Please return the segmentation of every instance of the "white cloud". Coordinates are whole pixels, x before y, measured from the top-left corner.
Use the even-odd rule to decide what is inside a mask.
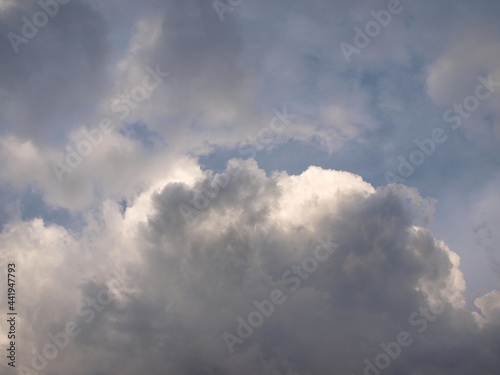
[[[443,342],[454,339],[454,347],[466,354],[456,359],[455,374],[466,373],[480,363],[485,374],[499,363],[487,349],[493,339],[485,333],[499,329],[493,299],[495,292],[478,300],[477,305],[484,311],[483,329],[474,322],[477,317],[464,309],[462,294],[465,288],[458,256],[416,223],[423,221],[429,210],[419,208],[425,201],[403,186],[376,190],[356,175],[313,167],[297,177],[280,172],[269,178],[254,162],[233,160],[229,163],[228,172],[240,166],[241,171],[223,191],[192,221],[185,223],[177,207],[180,202],[189,202],[191,195],[212,177],[193,172],[184,178],[172,178],[155,182],[156,187],[137,196],[122,215],[117,204],[109,201],[86,214],[86,225],[80,234],[69,233],[61,227],[44,225],[38,218],[30,222],[11,222],[2,233],[2,260],[20,264],[19,277],[25,285],[37,285],[36,298],[28,302],[19,302],[20,316],[31,317],[36,306],[36,324],[23,326],[23,337],[30,338],[29,348],[42,350],[48,331],[60,329],[62,322],[77,321],[83,330],[47,367],[55,374],[66,372],[86,374],[105,369],[109,373],[131,374],[139,368],[150,373],[164,373],[166,367],[172,373],[271,373],[285,370],[291,373],[322,373],[332,370],[361,373],[364,359],[377,353],[381,341],[388,343],[399,330],[411,331],[415,342],[390,366],[389,373],[404,370],[410,375],[427,371],[448,371],[447,365],[433,359],[441,355]],[[224,332],[235,332],[238,318],[252,310],[252,301],[266,299],[274,288],[283,289],[288,299],[230,356],[221,337]],[[111,282],[113,269],[133,270],[134,279],[128,287],[115,295],[113,301],[87,325],[77,312],[78,304]],[[283,271],[305,258],[329,234],[341,247],[292,293],[289,280],[282,280]],[[446,310],[420,335],[408,320],[410,314],[438,301],[446,302]],[[19,359],[20,363],[29,364],[31,351],[25,346]],[[408,205],[409,195],[415,203]]]
[[[400,142],[418,137],[437,121],[442,126],[441,111],[473,94],[479,75],[500,77],[496,2],[445,1],[431,6],[422,2],[404,2],[404,10],[348,64],[339,47],[340,41],[352,42],[354,26],[364,27],[374,11],[388,8],[388,0],[365,2],[312,0],[307,2],[243,1],[221,22],[210,1],[75,1],[70,2],[16,55],[7,38],[0,39],[0,123],[0,189],[16,191],[1,198],[4,203],[0,244],[0,264],[15,262],[19,267],[19,363],[30,365],[33,348],[43,354],[50,332],[60,331],[68,321],[77,323],[81,331],[43,370],[55,374],[288,374],[363,373],[364,359],[372,359],[403,330],[410,332],[414,341],[383,373],[428,374],[494,374],[498,368],[498,292],[487,289],[477,300],[475,313],[464,303],[470,279],[487,280],[476,253],[467,251],[474,239],[487,251],[489,261],[496,266],[494,224],[498,219],[497,179],[462,195],[474,177],[497,169],[495,150],[469,143],[458,151],[452,138],[433,155],[437,163],[427,163],[411,178],[447,198],[444,206],[406,186],[374,187],[353,172],[324,169],[305,159],[299,167],[290,163],[306,155],[336,168],[362,171],[368,180],[405,146]],[[267,170],[260,169],[255,160],[230,160],[226,170],[232,181],[212,196],[190,221],[178,210],[181,203],[192,205],[195,194],[206,191],[215,173],[203,170],[195,158],[210,153],[207,164],[219,164],[236,153],[242,140],[255,140],[283,108],[295,117],[270,144],[256,146]],[[255,300],[262,300],[279,287],[288,299],[230,355],[222,338],[224,332],[235,333],[238,316],[247,317]],[[481,146],[498,146],[498,94],[481,103],[462,130]],[[282,279],[284,272],[299,264],[329,235],[341,246],[307,278]],[[23,16],[31,17],[40,8],[37,2],[1,2],[0,35],[21,29]],[[83,154],[90,144],[81,130],[93,131],[110,118],[113,124],[60,182],[50,162],[67,162],[68,148]],[[88,323],[79,308],[105,290],[112,298]],[[444,300],[447,309],[434,320],[411,321],[411,315]],[[426,228],[438,207],[446,243]],[[152,90],[149,67],[170,74]],[[54,207],[71,219],[67,225],[46,215]],[[115,104],[128,103],[129,114],[121,115]],[[147,100],[128,102],[133,95],[147,94]],[[300,280],[300,288],[292,292],[290,282]],[[125,285],[114,283],[126,270]],[[319,149],[317,154],[302,151],[311,145]],[[477,278],[462,276],[467,266]],[[300,150],[297,156],[282,155],[289,150]],[[299,176],[284,172],[304,168]],[[461,192],[441,186],[444,180]],[[422,333],[414,329],[425,322]]]

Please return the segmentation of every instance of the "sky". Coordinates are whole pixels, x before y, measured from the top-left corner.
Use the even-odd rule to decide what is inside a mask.
[[[94,375],[160,374],[191,375],[284,375],[497,374],[500,363],[500,103],[500,1],[359,0],[142,0],[0,0],[0,272],[4,285],[0,302],[1,374]]]

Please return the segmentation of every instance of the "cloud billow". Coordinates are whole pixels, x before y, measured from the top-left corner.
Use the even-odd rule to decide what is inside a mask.
[[[110,374],[132,374],[136,372],[187,374],[237,374],[270,373],[319,374],[333,371],[341,373],[362,373],[367,359],[372,362],[382,350],[380,346],[397,340],[398,333],[405,331],[411,335],[412,344],[404,349],[383,373],[467,374],[472,370],[485,374],[492,373],[498,364],[498,356],[490,349],[498,344],[498,313],[491,307],[498,303],[498,294],[491,295],[480,304],[486,313],[485,317],[466,311],[463,296],[465,285],[459,266],[459,257],[419,224],[433,203],[419,197],[415,190],[395,185],[376,190],[354,174],[312,167],[299,176],[290,176],[283,172],[267,177],[255,162],[231,160],[226,171],[239,167],[240,172],[203,213],[186,223],[177,208],[179,203],[188,199],[198,186],[212,179],[209,175],[190,183],[168,182],[159,191],[143,193],[150,205],[130,205],[122,218],[118,204],[103,217],[106,231],[91,240],[100,256],[102,269],[132,265],[139,270],[126,288],[111,294],[121,302],[108,304],[92,323],[82,326],[82,331],[49,367],[55,375],[70,370],[76,374],[88,374],[105,369]],[[223,332],[236,334],[237,316],[245,317],[255,308],[251,301],[269,299],[270,292],[279,288],[287,298],[244,342],[229,353],[222,337]],[[294,265],[299,265],[329,235],[339,247],[293,290],[282,275]],[[445,305],[444,312],[424,326],[412,313],[435,307],[440,301]],[[61,267],[77,274],[85,274],[76,264],[62,263],[45,267],[44,275],[56,274]],[[108,246],[117,240],[116,231],[129,246],[113,257]],[[43,324],[58,307],[57,302],[40,310],[39,323]],[[43,329],[35,327],[25,334],[43,347]],[[78,297],[65,308],[68,320],[79,305]],[[81,288],[76,285],[87,298],[99,288]],[[52,228],[38,226],[42,238]],[[461,357],[452,356],[456,351],[464,353]],[[94,271],[104,278],[105,272]],[[62,249],[51,249],[56,255]]]

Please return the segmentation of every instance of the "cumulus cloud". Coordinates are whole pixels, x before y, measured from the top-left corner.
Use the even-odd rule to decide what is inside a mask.
[[[265,373],[320,374],[330,371],[362,373],[366,357],[371,363],[382,350],[380,344],[393,342],[402,330],[411,334],[412,344],[403,350],[384,373],[432,374],[493,373],[499,362],[492,348],[498,344],[497,291],[491,293],[476,302],[483,315],[466,311],[463,298],[465,287],[458,256],[420,224],[434,203],[419,197],[416,191],[399,185],[376,189],[355,174],[313,167],[295,177],[282,172],[268,176],[252,161],[232,160],[226,167],[231,180],[192,220],[185,221],[178,207],[181,203],[192,205],[192,196],[215,176],[191,174],[191,178],[164,180],[159,186],[139,194],[123,213],[118,204],[110,201],[89,213],[81,236],[38,219],[11,223],[2,231],[2,261],[19,263],[20,296],[33,287],[33,298],[19,305],[20,315],[34,323],[22,326],[24,349],[19,363],[32,368],[31,348],[43,355],[44,346],[51,342],[47,335],[64,331],[64,323],[74,322],[81,331],[46,367],[52,373],[89,374],[93,373],[132,374],[142,370],[150,373],[199,374]],[[222,336],[227,332],[237,337],[238,316],[246,319],[255,308],[253,301],[269,300],[271,291],[280,289],[287,299],[241,343],[232,344],[231,353]],[[303,262],[318,245],[334,242],[339,246],[312,271]],[[445,309],[424,323],[419,311],[435,311],[440,302]],[[97,302],[92,316],[89,298],[99,301],[98,293],[105,304]],[[115,273],[126,275],[121,288]]]
[[[8,264],[16,263],[18,324],[17,369],[19,374],[295,374],[493,374],[498,371],[499,293],[483,272],[487,261],[499,273],[497,226],[498,220],[498,90],[484,80],[500,81],[497,2],[490,0],[471,2],[447,0],[431,6],[423,2],[390,0],[360,1],[190,1],[0,0],[0,213],[0,273],[5,281]],[[429,151],[404,185],[385,185],[384,170],[437,127],[453,126],[457,130]],[[343,42],[356,45],[356,34],[368,27],[379,29],[349,62],[340,47]],[[39,23],[48,3],[52,7],[46,23],[26,37],[27,22]],[[403,9],[379,27],[373,22],[396,3]],[[473,241],[485,251],[483,264],[474,261]],[[227,4],[223,17],[213,4]],[[12,33],[27,40],[13,45]],[[2,349],[10,345],[5,335],[0,335]],[[471,109],[463,116],[456,104]],[[441,221],[430,230],[435,213]],[[471,292],[470,284],[485,290]]]

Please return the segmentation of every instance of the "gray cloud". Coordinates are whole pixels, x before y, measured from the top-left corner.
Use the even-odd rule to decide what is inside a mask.
[[[473,93],[479,76],[498,72],[498,4],[494,1],[427,3],[401,0],[404,8],[349,64],[338,45],[353,41],[355,26],[362,27],[389,1],[243,1],[221,20],[210,1],[69,1],[16,53],[7,35],[22,32],[24,16],[30,21],[41,8],[37,1],[0,0],[0,190],[8,192],[1,201],[0,264],[19,264],[19,327],[18,364],[25,366],[20,373],[81,374],[320,374],[331,373],[362,374],[367,363],[381,365],[380,358],[391,359],[383,374],[495,374],[498,368],[499,295],[484,272],[499,239],[488,232],[498,220],[498,94],[492,95],[411,177],[420,191],[403,185],[373,186],[354,173],[337,171],[341,162],[372,175],[394,169],[398,154],[409,155],[415,138],[429,137],[431,129],[443,125],[442,112]],[[260,169],[255,160],[229,160],[224,172],[232,179],[214,195],[207,194],[199,212],[188,221],[179,208],[210,188],[217,173],[202,168],[196,158],[210,154],[223,161],[235,155],[242,141],[255,138],[284,106],[295,116],[269,147],[258,147],[260,159],[281,171]],[[59,181],[49,163],[66,158],[66,147],[82,141],[81,129],[94,130],[106,116],[116,125],[63,181]],[[273,290],[282,290],[287,299],[229,351],[223,333],[239,337],[238,326],[256,308],[254,302],[270,299]],[[149,65],[170,74],[154,92],[124,117],[116,107],[142,83]],[[314,272],[305,271],[304,262],[327,237],[340,245]],[[312,165],[304,146],[317,148],[328,162],[290,176],[292,154],[307,166]],[[407,332],[412,341],[396,355],[383,354],[385,348]],[[67,335],[69,344],[63,348],[47,334]],[[134,278],[117,285],[116,273],[125,270]],[[280,161],[271,152],[285,145]],[[27,207],[33,194],[40,208]],[[422,191],[443,199],[422,198]],[[51,210],[60,214],[57,220],[49,218]],[[6,347],[6,336],[0,336],[0,346]],[[432,313],[442,303],[444,312]]]
[[[62,289],[55,299],[46,299],[53,289],[40,283],[39,299],[33,302],[38,317],[31,328],[23,328],[23,334],[39,352],[48,341],[47,331],[70,320],[79,322],[82,331],[47,368],[54,374],[70,371],[76,374],[110,373],[131,374],[137,372],[188,374],[274,373],[319,374],[330,371],[362,373],[365,357],[372,361],[381,350],[380,344],[395,341],[400,330],[409,331],[413,341],[384,373],[466,374],[471,372],[493,373],[498,365],[498,356],[493,350],[497,343],[498,314],[491,306],[499,302],[495,293],[477,303],[485,313],[484,317],[467,311],[462,296],[466,286],[459,268],[459,257],[418,223],[428,214],[420,208],[425,202],[411,189],[394,186],[376,190],[353,174],[312,167],[300,176],[289,176],[283,173],[269,177],[253,163],[233,160],[226,171],[240,166],[241,171],[202,213],[187,224],[178,210],[178,203],[189,200],[203,180],[168,182],[159,190],[142,193],[122,217],[118,206],[107,203],[95,218],[98,228],[90,224],[83,232],[86,241],[79,240],[80,245],[59,226],[42,227],[39,222],[12,224],[11,229],[2,233],[2,259],[16,259],[25,269],[23,277],[28,286],[31,278],[56,279],[63,270],[74,289]],[[222,338],[224,331],[236,334],[237,318],[253,311],[252,301],[268,299],[271,291],[277,288],[284,290],[287,299],[231,356]],[[132,266],[136,277],[115,296],[121,303],[109,303],[88,326],[76,311],[86,297],[93,297],[112,280],[111,269]],[[329,234],[341,246],[295,291],[290,290],[291,280],[282,279],[283,272],[301,261]],[[40,248],[48,250],[41,262],[28,263],[28,249],[12,250],[27,230],[44,239]],[[445,310],[425,327],[412,314],[440,302],[445,303]],[[72,257],[58,244],[63,240],[80,248]],[[31,360],[27,346],[23,351],[21,363],[27,365]],[[94,274],[92,283],[85,281],[84,274]],[[60,316],[59,324],[49,324],[55,316]],[[24,305],[21,314],[30,312],[30,306]]]
[[[3,36],[0,41],[0,52],[2,59],[0,78],[3,105],[1,119],[3,125],[7,130],[23,137],[51,143],[57,142],[73,128],[81,125],[92,118],[91,113],[97,107],[109,81],[106,73],[106,69],[111,60],[112,49],[107,39],[107,26],[102,16],[83,2],[75,1],[60,6],[59,12],[26,43],[19,46],[19,53],[16,54],[7,36],[10,31],[22,36],[23,17],[32,22],[33,15],[43,10],[36,2],[23,1],[3,10],[0,32]]]

